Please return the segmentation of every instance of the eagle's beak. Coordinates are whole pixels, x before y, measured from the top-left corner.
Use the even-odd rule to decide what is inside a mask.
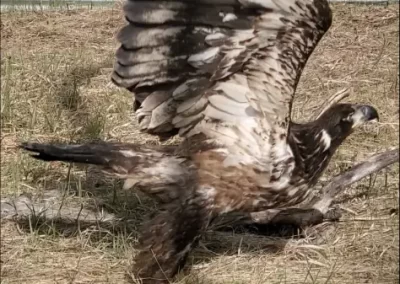
[[[357,105],[359,106],[354,106],[355,111],[353,115],[352,116],[353,124],[352,128],[355,128],[365,123],[366,122],[378,122],[379,120],[379,116],[377,111],[374,107],[367,105]]]

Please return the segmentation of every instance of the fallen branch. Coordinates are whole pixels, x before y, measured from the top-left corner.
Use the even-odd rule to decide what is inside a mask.
[[[0,207],[1,211],[1,221],[4,222],[8,220],[13,221],[19,224],[29,224],[30,227],[39,227],[45,223],[52,225],[59,225],[59,233],[64,234],[69,234],[73,233],[79,229],[85,229],[91,227],[101,227],[105,229],[113,228],[124,225],[121,219],[112,214],[105,212],[99,208],[92,210],[82,207],[82,203],[77,201],[71,196],[63,196],[59,190],[50,190],[39,196],[33,196],[26,194],[22,194],[15,198],[2,198]],[[64,203],[65,199],[69,199],[67,203]]]
[[[339,194],[347,187],[352,184],[371,174],[379,171],[399,161],[399,148],[377,154],[358,164],[354,166],[349,170],[333,178],[322,190],[322,198],[314,203],[313,204],[312,208],[319,210],[322,214],[326,213],[334,198]]]

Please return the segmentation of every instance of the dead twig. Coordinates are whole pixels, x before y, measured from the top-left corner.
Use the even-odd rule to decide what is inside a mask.
[[[323,113],[333,105],[339,102],[345,98],[349,96],[350,92],[351,91],[347,88],[345,88],[337,92],[326,100],[322,105],[322,108],[314,114],[313,118],[310,120],[315,120],[319,118]]]

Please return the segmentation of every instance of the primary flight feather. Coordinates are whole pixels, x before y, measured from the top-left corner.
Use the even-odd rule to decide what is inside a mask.
[[[122,143],[103,143],[79,145],[60,145],[24,143],[22,148],[37,153],[34,157],[48,161],[56,160],[100,165],[106,173],[125,179],[124,189],[136,188],[160,201],[160,211],[143,226],[139,252],[133,272],[145,283],[167,283],[184,264],[188,254],[195,246],[199,238],[214,217],[236,211],[249,212],[294,206],[307,198],[335,151],[357,125],[379,118],[377,112],[371,105],[335,104],[316,120],[305,124],[297,124],[291,121],[292,100],[303,69],[310,55],[331,24],[332,16],[327,0],[181,0],[171,1],[129,0],[124,7],[127,25],[119,31],[118,39],[121,45],[117,51],[112,82],[133,92],[135,111],[142,131],[166,137],[178,134],[185,138],[179,146],[151,146]]]

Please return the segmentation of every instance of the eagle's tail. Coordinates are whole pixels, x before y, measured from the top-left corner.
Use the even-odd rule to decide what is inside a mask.
[[[26,143],[22,143],[20,148],[35,153],[30,155],[34,158],[45,161],[59,161],[80,163],[98,165],[104,166],[108,164],[115,163],[117,160],[122,158],[122,155],[118,148],[111,144],[86,144],[78,145],[56,144],[27,143]]]
[[[121,178],[125,179],[124,189],[129,189],[138,183],[145,186],[147,193],[166,202],[172,197],[171,194],[177,194],[164,189],[167,184],[175,184],[181,182],[183,178],[187,178],[190,172],[190,163],[187,159],[180,157],[174,155],[174,146],[161,146],[141,145],[122,143],[103,143],[92,143],[75,145],[59,144],[24,143],[20,145],[20,148],[33,152],[32,157],[45,161],[59,161],[89,164],[100,166],[105,173]]]

